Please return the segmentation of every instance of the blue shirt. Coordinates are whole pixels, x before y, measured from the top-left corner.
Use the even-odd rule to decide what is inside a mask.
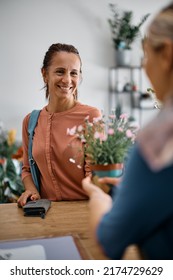
[[[173,165],[170,166],[158,172],[154,172],[150,169],[140,153],[138,145],[136,145],[133,149],[130,157],[127,163],[125,174],[121,184],[117,188],[117,190],[113,199],[113,207],[102,219],[97,229],[97,235],[99,243],[103,248],[107,256],[113,259],[121,259],[123,253],[126,247],[133,244],[139,245],[146,259],[173,259]]]

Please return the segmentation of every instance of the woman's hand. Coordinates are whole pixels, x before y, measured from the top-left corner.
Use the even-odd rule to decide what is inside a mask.
[[[23,207],[26,203],[28,199],[33,200],[37,200],[41,198],[38,192],[33,192],[29,190],[26,190],[26,191],[22,193],[22,194],[19,198],[17,202],[19,207]]]
[[[122,178],[122,177],[117,178],[113,177],[115,178],[107,177],[102,177],[104,178],[99,178],[98,181],[99,183],[104,184],[111,184],[115,186],[116,186],[121,182]]]
[[[96,229],[100,221],[104,214],[110,210],[112,206],[112,200],[110,196],[104,192],[98,187],[92,183],[91,184],[91,179],[90,177],[86,177],[86,178],[82,180],[82,184],[83,188],[86,192],[90,199],[89,205],[90,209],[90,220],[91,230],[95,235]]]
[[[90,198],[90,200],[93,196],[96,197],[101,198],[105,196],[106,196],[108,195],[104,193],[101,189],[102,188],[100,188],[91,182],[91,177],[90,176],[86,177],[86,178],[82,180],[82,184],[83,188],[87,194]]]

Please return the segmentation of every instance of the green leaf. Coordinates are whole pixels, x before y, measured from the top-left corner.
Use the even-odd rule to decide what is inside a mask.
[[[4,171],[3,166],[4,165],[0,164],[0,181],[2,181],[4,177]]]
[[[24,190],[24,186],[20,177],[18,176],[17,175],[14,181],[10,180],[9,181],[9,186],[11,191],[16,195],[20,196]]]
[[[15,180],[15,179],[17,175],[15,166],[11,158],[9,158],[7,159],[6,168],[6,177],[11,180]]]

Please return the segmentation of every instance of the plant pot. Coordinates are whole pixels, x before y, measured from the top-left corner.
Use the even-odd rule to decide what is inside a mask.
[[[117,163],[117,164],[99,165],[91,165],[90,168],[92,172],[92,181],[104,191],[107,193],[111,194],[111,190],[114,185],[110,184],[102,184],[98,182],[98,178],[108,177],[115,178],[121,177],[123,173],[123,164],[121,163]]]
[[[123,165],[122,163],[118,163],[116,164],[101,165],[97,164],[99,165],[91,165],[90,168],[94,174],[98,175],[100,178],[103,177],[120,177],[122,175],[123,171]]]
[[[125,67],[127,66],[131,66],[131,63],[132,51],[128,49],[118,49],[120,50],[116,50],[116,65],[119,66]]]

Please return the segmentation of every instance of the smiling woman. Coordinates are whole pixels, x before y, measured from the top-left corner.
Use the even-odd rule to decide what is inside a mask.
[[[48,82],[56,82],[56,85],[61,89],[65,90],[69,90],[74,91],[74,96],[77,100],[77,87],[81,79],[82,71],[82,64],[80,56],[78,51],[75,47],[71,45],[61,44],[54,44],[52,45],[51,45],[45,56],[43,63],[42,72],[43,78],[46,85],[46,98],[48,98],[51,91],[48,87]]]
[[[55,112],[70,108],[74,106],[77,98],[77,87],[80,80],[81,79],[80,62],[79,58],[77,58],[76,54],[66,52],[62,51],[63,52],[57,52],[54,56],[51,64],[48,69],[42,68],[43,79],[47,86],[47,94],[49,98],[49,102],[48,107],[52,112]]]
[[[76,143],[75,137],[69,140],[67,133],[67,128],[76,125],[83,125],[87,115],[91,122],[94,117],[99,117],[101,114],[97,108],[82,104],[77,101],[77,92],[79,84],[81,80],[82,72],[82,63],[77,49],[71,45],[57,43],[51,45],[45,55],[41,71],[45,85],[48,104],[41,110],[35,131],[33,141],[33,157],[40,171],[40,194],[37,190],[32,179],[28,157],[28,125],[30,114],[25,117],[23,121],[23,156],[22,179],[25,187],[25,191],[18,200],[18,205],[24,206],[28,198],[32,200],[42,198],[47,198],[53,201],[66,200],[78,200],[87,199],[87,195],[81,186],[81,181],[90,171],[86,161],[80,170],[68,160],[74,157],[74,151],[71,144],[79,145],[79,149],[81,149],[81,142]]]

